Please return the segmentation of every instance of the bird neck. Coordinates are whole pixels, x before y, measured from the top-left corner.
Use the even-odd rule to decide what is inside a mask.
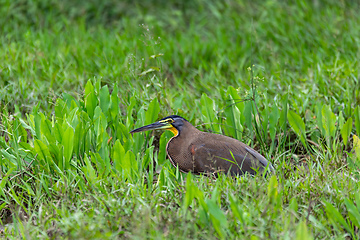
[[[190,123],[186,121],[185,121],[183,125],[181,127],[178,132],[179,132],[176,136],[182,137],[186,137],[190,136],[198,131],[200,131],[196,128]]]

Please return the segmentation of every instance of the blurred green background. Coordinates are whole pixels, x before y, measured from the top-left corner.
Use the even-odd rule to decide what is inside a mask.
[[[183,89],[191,95],[198,97],[204,92],[214,97],[219,97],[219,89],[231,85],[244,91],[249,89],[249,73],[246,69],[255,63],[255,75],[266,79],[257,83],[261,92],[270,97],[289,91],[299,111],[304,112],[302,93],[313,99],[335,105],[336,111],[341,106],[348,116],[353,108],[359,103],[358,84],[359,28],[358,1],[295,1],[291,3],[284,1],[213,1],[85,1],[2,1],[0,25],[2,30],[1,45],[1,103],[22,105],[25,112],[40,100],[45,110],[50,108],[49,101],[64,91],[75,90],[80,93],[88,79],[101,78],[103,83],[121,83],[128,94],[134,94],[148,86],[151,99],[156,95],[156,84],[161,84],[172,95]],[[137,75],[154,64],[161,69],[161,74],[154,83]],[[153,63],[147,57],[163,53],[158,62]]]

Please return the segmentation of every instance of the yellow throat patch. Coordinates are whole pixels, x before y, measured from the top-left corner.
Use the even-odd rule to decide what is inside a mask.
[[[166,129],[172,132],[175,136],[178,135],[178,131],[175,127],[171,127],[173,128]]]

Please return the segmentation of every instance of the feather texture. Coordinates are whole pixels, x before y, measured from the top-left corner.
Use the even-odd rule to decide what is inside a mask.
[[[168,142],[167,147],[168,156],[171,162],[176,167],[177,165],[182,172],[188,172],[190,171],[196,174],[203,173],[229,172],[233,175],[241,175],[247,172],[253,175],[255,175],[257,171],[263,172],[268,165],[270,170],[274,169],[263,156],[247,145],[233,138],[222,135],[204,132],[200,131],[188,122],[184,121],[181,131]]]

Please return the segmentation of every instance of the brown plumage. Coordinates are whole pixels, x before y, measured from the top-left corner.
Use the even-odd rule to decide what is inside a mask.
[[[174,167],[178,167],[181,172],[191,172],[196,174],[203,173],[213,173],[222,172],[229,173],[233,175],[241,175],[247,172],[253,175],[258,171],[262,173],[266,169],[273,171],[272,165],[261,155],[253,149],[245,144],[235,139],[222,135],[204,132],[198,130],[184,118],[176,115],[172,115],[152,124],[130,131],[132,133],[156,129],[166,129],[172,131],[175,136],[171,138],[167,144],[166,149],[169,159]]]

